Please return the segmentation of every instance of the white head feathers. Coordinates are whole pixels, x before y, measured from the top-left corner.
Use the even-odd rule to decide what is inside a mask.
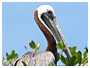
[[[42,5],[36,9],[38,12],[38,17],[42,24],[43,22],[44,25],[51,33],[53,35],[52,31],[50,30],[41,18],[41,16],[43,13],[47,13],[48,11],[52,11],[52,12],[55,17],[54,9],[49,5]]]
[[[42,5],[35,10],[38,10],[38,15],[40,15],[45,12],[52,11],[54,16],[55,16],[54,9],[49,5]]]

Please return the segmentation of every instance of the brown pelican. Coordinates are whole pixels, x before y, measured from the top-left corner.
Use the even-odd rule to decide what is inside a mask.
[[[17,61],[16,61],[14,65],[21,66],[23,66],[22,60],[23,61],[29,66],[32,66],[36,63],[37,66],[47,66],[51,64],[53,61],[56,65],[57,63],[57,51],[55,37],[58,42],[62,40],[64,45],[66,45],[66,43],[60,29],[58,24],[56,20],[56,17],[54,11],[52,7],[48,5],[41,5],[40,7],[35,10],[34,14],[34,18],[36,22],[40,29],[43,33],[46,38],[48,45],[46,49],[46,51],[34,52],[29,52],[24,55]],[[71,55],[71,54],[67,46],[66,47],[67,49],[65,51],[66,54],[69,58]]]

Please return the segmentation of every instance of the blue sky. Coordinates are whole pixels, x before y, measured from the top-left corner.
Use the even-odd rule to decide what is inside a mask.
[[[34,40],[36,44],[39,43],[40,43],[41,47],[40,45],[40,50],[38,51],[44,51],[46,49],[47,45],[47,44],[46,40],[44,36],[37,25],[34,20],[33,14],[36,8],[37,8],[41,5],[50,5],[54,8],[57,19],[60,26],[63,34],[67,42],[68,46],[77,46],[77,50],[82,50],[80,51],[84,52],[84,47],[87,46],[88,46],[88,3],[86,2],[81,2],[83,3],[79,2],[80,3],[76,2],[71,3],[73,2],[30,2],[32,3],[28,2],[3,2],[2,5],[2,57],[4,57],[6,56],[6,52],[11,53],[12,50],[14,49],[19,55],[20,58],[23,54],[27,52],[24,47],[25,46],[27,46],[30,51],[34,51],[29,47],[29,42],[32,40]],[[59,60],[58,64],[62,64],[63,65]]]

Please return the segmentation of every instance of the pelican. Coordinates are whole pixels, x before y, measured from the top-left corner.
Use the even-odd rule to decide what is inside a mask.
[[[56,65],[57,63],[57,53],[56,42],[57,39],[58,42],[62,40],[64,45],[66,45],[66,50],[64,51],[67,56],[70,57],[71,55],[70,51],[69,50],[65,40],[64,39],[63,35],[57,22],[55,13],[53,8],[49,5],[41,5],[40,7],[35,10],[34,14],[34,18],[36,22],[36,23],[39,27],[40,29],[43,33],[47,41],[47,45],[48,43],[46,50],[47,51],[33,52],[28,52],[24,55],[18,60],[16,61],[14,65],[19,66],[23,66],[22,60],[23,61],[29,66],[32,66],[36,63],[37,66],[47,66],[51,64],[53,61]],[[54,39],[56,38],[56,40]]]

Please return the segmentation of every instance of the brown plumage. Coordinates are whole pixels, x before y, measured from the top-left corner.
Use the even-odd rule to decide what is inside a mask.
[[[38,17],[38,13],[37,9],[34,13],[34,18],[39,27],[43,33],[47,40],[48,45],[46,51],[50,51],[54,54],[55,58],[55,64],[57,61],[56,62],[57,58],[57,53],[56,42],[53,36],[50,32],[41,22]]]

